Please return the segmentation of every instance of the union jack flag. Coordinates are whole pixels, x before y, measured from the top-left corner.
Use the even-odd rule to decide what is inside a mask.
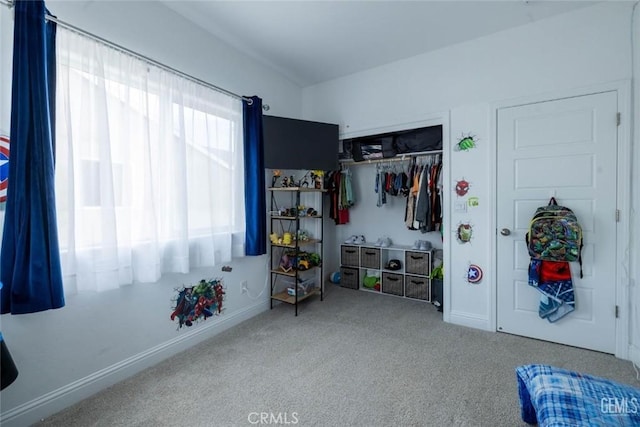
[[[10,143],[9,137],[4,135],[0,135],[0,203],[5,202],[7,197],[7,192],[9,172],[9,165]]]

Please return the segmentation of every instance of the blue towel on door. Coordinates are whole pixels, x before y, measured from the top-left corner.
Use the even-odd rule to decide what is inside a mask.
[[[539,305],[539,316],[546,319],[550,322],[554,322],[565,316],[575,310],[575,299],[569,263],[567,262],[545,261],[532,258],[529,267],[529,285],[535,287],[541,293]]]

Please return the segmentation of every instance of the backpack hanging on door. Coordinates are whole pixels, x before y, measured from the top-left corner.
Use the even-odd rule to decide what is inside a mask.
[[[576,261],[580,262],[580,277],[583,278],[581,252],[583,244],[582,239],[582,230],[575,214],[571,209],[557,204],[556,199],[552,197],[547,206],[537,208],[530,224],[526,239],[529,255],[534,259],[550,261],[564,261],[569,262]]]

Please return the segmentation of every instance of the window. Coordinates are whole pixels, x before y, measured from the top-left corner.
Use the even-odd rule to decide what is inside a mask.
[[[65,286],[71,283],[71,288],[103,290],[138,281],[154,282],[165,272],[187,272],[193,266],[209,266],[230,260],[232,255],[242,255],[244,240],[244,199],[241,101],[146,63],[88,38],[59,28],[57,43],[58,65],[56,101],[56,191],[59,236]]]

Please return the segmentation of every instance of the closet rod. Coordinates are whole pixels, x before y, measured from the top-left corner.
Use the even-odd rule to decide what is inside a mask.
[[[244,100],[250,105],[253,103],[252,99],[239,95],[235,93],[219,87],[169,66],[110,41],[103,38],[59,19],[51,15],[46,15],[45,19],[49,21],[54,22],[58,25],[66,29],[96,41],[149,64],[160,68],[164,70],[206,87],[240,100]],[[10,8],[14,6],[13,1],[0,0],[0,3]],[[270,108],[268,104],[264,104],[262,108],[267,112]]]
[[[358,162],[352,159],[339,160],[340,165],[355,165],[370,164],[383,163],[396,162],[409,161],[413,158],[424,157],[432,155],[442,154],[444,152],[441,150],[435,150],[431,151],[417,153],[405,154],[400,157],[381,158],[373,159],[369,159]]]

